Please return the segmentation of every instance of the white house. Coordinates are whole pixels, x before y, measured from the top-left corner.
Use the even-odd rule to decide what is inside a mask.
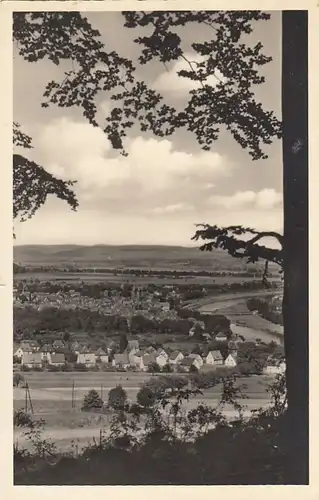
[[[231,353],[226,357],[225,362],[225,366],[228,367],[233,367],[237,366],[237,357],[235,353]]]
[[[94,352],[86,351],[88,350],[82,350],[77,356],[77,364],[83,364],[87,367],[91,367],[95,365],[96,363],[96,356]]]
[[[55,351],[52,346],[48,345],[50,344],[44,344],[40,349],[41,357],[43,362],[48,362],[50,365],[51,363],[51,357],[55,352]]]
[[[109,361],[109,357],[107,353],[101,348],[99,348],[95,353],[95,354],[97,361],[104,363],[108,363]]]
[[[178,351],[173,351],[170,355],[168,361],[169,364],[176,365],[181,362],[184,358],[184,356],[182,352]]]
[[[166,365],[168,361],[168,357],[167,353],[163,350],[160,350],[155,353],[154,352],[156,362],[161,368]]]
[[[130,354],[129,352],[129,361],[131,366],[135,367],[140,370],[144,370],[145,367],[143,359],[144,353],[141,351],[137,351],[136,353],[134,349]]]
[[[114,357],[112,361],[112,366],[114,366],[120,368],[126,369],[130,366],[130,362],[128,353],[126,352],[118,354],[114,354]]]
[[[66,361],[65,359],[65,355],[62,353],[51,354],[50,364],[54,366],[62,366],[64,365]]]
[[[35,352],[31,353],[27,352],[28,353],[24,352],[22,357],[21,364],[29,368],[42,367],[42,363],[41,354],[40,352]]]
[[[156,360],[156,354],[154,353],[150,353],[152,354],[144,354],[143,359],[144,370],[145,369],[146,369],[151,365],[158,362]]]
[[[181,368],[182,367],[184,371],[189,372],[192,366],[196,367],[198,371],[200,369],[202,365],[200,363],[197,358],[191,357],[186,357],[188,358],[184,358],[180,363]]]
[[[268,359],[266,365],[263,370],[264,374],[271,375],[283,374],[286,370],[286,364],[284,360]]]
[[[20,345],[18,346],[14,346],[13,351],[13,356],[17,357],[20,361],[21,361],[23,354],[24,351],[23,350]]]
[[[35,341],[29,340],[31,341],[22,341],[20,344],[20,348],[21,348],[23,352],[28,353],[37,352],[39,349],[39,344]]]
[[[224,363],[224,361],[220,351],[216,350],[212,350],[214,351],[209,351],[204,360],[206,364],[215,365],[223,365]]]
[[[197,361],[197,365],[196,366],[198,365],[199,369],[204,363],[204,362],[202,358],[199,354],[192,353],[190,354],[189,354],[188,358],[195,359]]]

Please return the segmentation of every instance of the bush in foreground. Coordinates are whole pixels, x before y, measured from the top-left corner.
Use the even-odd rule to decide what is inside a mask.
[[[25,380],[22,374],[17,372],[13,374],[13,387],[18,387],[23,384]]]
[[[45,458],[41,447],[42,455],[34,455],[30,467],[20,454],[15,454],[15,484],[34,485],[140,485],[144,485],[248,484],[298,484],[298,465],[293,439],[286,433],[287,419],[284,378],[278,378],[271,390],[272,405],[266,410],[258,410],[247,420],[243,419],[239,405],[236,401],[240,388],[234,386],[235,377],[229,377],[223,381],[224,387],[219,408],[214,408],[201,404],[184,414],[180,413],[182,400],[187,400],[191,395],[191,391],[180,390],[177,400],[169,402],[165,396],[146,412],[141,420],[137,412],[133,414],[129,407],[115,415],[111,428],[111,434],[93,445],[89,446],[79,455],[64,454],[54,458],[54,463],[48,463],[50,449],[45,448]],[[233,402],[238,412],[237,420],[231,422],[226,420],[221,410],[224,404]],[[144,430],[144,435],[138,438],[138,430]],[[159,409],[162,404],[166,411],[161,413]]]
[[[100,396],[98,392],[94,389],[93,389],[88,392],[88,393],[84,398],[82,409],[83,411],[87,411],[95,409],[101,409],[103,406],[103,401]]]
[[[112,408],[116,410],[118,410],[123,409],[127,401],[127,394],[126,392],[121,385],[119,385],[109,391],[108,398],[108,405]]]

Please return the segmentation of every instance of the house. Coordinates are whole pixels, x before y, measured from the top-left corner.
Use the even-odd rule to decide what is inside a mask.
[[[189,336],[192,337],[192,336],[202,334],[205,328],[205,325],[203,321],[196,321],[190,329],[189,332]]]
[[[126,352],[119,354],[114,354],[114,357],[112,361],[112,366],[114,366],[120,368],[126,369],[130,366],[130,362],[128,353]]]
[[[146,369],[151,365],[157,363],[156,358],[156,354],[154,353],[150,353],[152,354],[144,354],[143,359],[144,369]]]
[[[20,343],[20,347],[24,353],[30,353],[38,351],[40,346],[39,345],[36,341],[23,341]]]
[[[199,370],[201,366],[197,359],[192,357],[186,357],[188,358],[184,358],[180,363],[181,369],[182,367],[184,371],[189,372],[192,366],[193,366]]]
[[[42,363],[41,354],[40,352],[23,352],[22,358],[21,362],[23,366],[25,366],[29,368],[33,368],[37,367],[40,368],[42,367]]]
[[[13,347],[13,356],[17,357],[21,362],[22,355],[23,357],[23,352],[24,352],[20,345],[14,344]]]
[[[59,339],[58,339],[54,341],[53,344],[52,343],[54,349],[58,349],[65,348],[65,345],[63,341]]]
[[[224,363],[226,367],[233,367],[237,366],[237,356],[234,351],[233,353],[229,353],[227,357],[226,358]]]
[[[129,355],[130,366],[135,367],[140,370],[144,370],[145,367],[144,364],[143,358],[144,354],[142,350],[135,352],[136,351],[132,351]]]
[[[55,353],[51,355],[50,364],[54,366],[62,366],[66,363],[65,356],[63,353]]]
[[[269,357],[267,361],[263,371],[264,374],[271,375],[283,374],[286,370],[286,364],[284,360],[280,360]]]
[[[215,337],[215,339],[216,341],[225,342],[228,340],[227,334],[223,332],[219,332]]]
[[[199,368],[204,364],[204,362],[202,358],[199,354],[193,353],[192,353],[188,355],[188,359],[189,358],[193,359],[197,361],[197,364]]]
[[[224,362],[223,357],[220,351],[216,350],[214,350],[208,352],[204,359],[205,364],[214,365],[223,365]]]
[[[109,355],[101,348],[99,348],[95,353],[95,355],[98,361],[104,363],[108,363],[109,361]]]
[[[176,365],[180,363],[184,358],[184,355],[179,351],[173,351],[170,355],[168,361],[169,364]]]
[[[161,368],[167,364],[168,360],[168,356],[166,352],[162,349],[159,349],[154,353],[156,361],[156,362]]]
[[[40,348],[39,352],[41,353],[41,357],[43,362],[48,362],[50,365],[51,363],[51,358],[52,354],[55,354],[55,351],[53,347],[49,344],[45,344]]]
[[[85,348],[81,350],[77,356],[77,364],[83,364],[87,367],[90,367],[95,366],[96,362],[96,357],[95,353],[91,351],[87,348]]]

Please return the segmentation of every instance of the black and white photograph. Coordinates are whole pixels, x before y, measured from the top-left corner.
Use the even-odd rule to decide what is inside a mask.
[[[308,10],[195,10],[174,10],[174,1],[160,10],[147,10],[147,2],[135,2],[135,10],[81,9],[80,3],[64,2],[64,10],[52,10],[52,2],[43,2],[43,10],[26,11],[22,4],[12,12],[13,128],[13,477],[14,485],[309,485],[308,432]]]

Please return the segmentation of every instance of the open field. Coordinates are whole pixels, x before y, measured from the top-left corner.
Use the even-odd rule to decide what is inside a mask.
[[[78,448],[85,446],[88,442],[92,442],[93,438],[99,439],[101,429],[109,429],[111,414],[104,415],[80,412],[84,395],[93,387],[100,392],[102,387],[102,397],[105,402],[109,390],[119,383],[126,389],[129,399],[134,402],[140,386],[144,381],[150,378],[150,374],[140,373],[57,373],[49,373],[45,372],[25,374],[29,384],[33,409],[35,419],[43,418],[46,423],[44,436],[55,441],[60,449],[66,449],[74,440]],[[246,406],[246,416],[253,409],[264,407],[270,402],[266,389],[271,379],[263,376],[255,376],[240,379],[239,383],[248,386],[243,391],[248,398],[240,401]],[[196,407],[198,403],[203,402],[215,407],[221,394],[221,384],[204,392],[202,396],[192,398],[187,405],[188,409]],[[25,408],[25,390],[20,388],[14,388],[14,409]],[[21,446],[27,444],[22,430],[17,429],[15,433],[15,440]],[[71,408],[72,394],[72,381],[75,385],[75,408]],[[225,414],[230,418],[235,415],[232,407],[226,407]]]
[[[109,390],[119,384],[127,390],[128,398],[132,401],[136,400],[136,395],[141,385],[152,376],[147,373],[91,372],[80,373],[76,372],[69,373],[63,372],[51,373],[53,372],[35,372],[24,374],[25,378],[28,381],[34,413],[39,414],[60,413],[58,412],[71,409],[72,391],[72,387],[73,381],[75,390],[74,395],[76,408],[80,408],[85,394],[93,388],[102,393],[102,398],[107,401],[107,395]],[[256,401],[268,399],[266,388],[270,378],[263,376],[242,377],[239,383],[246,386],[244,393],[249,397],[251,401]],[[192,399],[197,402],[204,399],[207,402],[216,403],[221,393],[222,385],[220,384],[206,391],[205,389],[204,395]],[[14,404],[15,408],[22,408],[25,404],[25,390],[22,388],[14,388]]]

